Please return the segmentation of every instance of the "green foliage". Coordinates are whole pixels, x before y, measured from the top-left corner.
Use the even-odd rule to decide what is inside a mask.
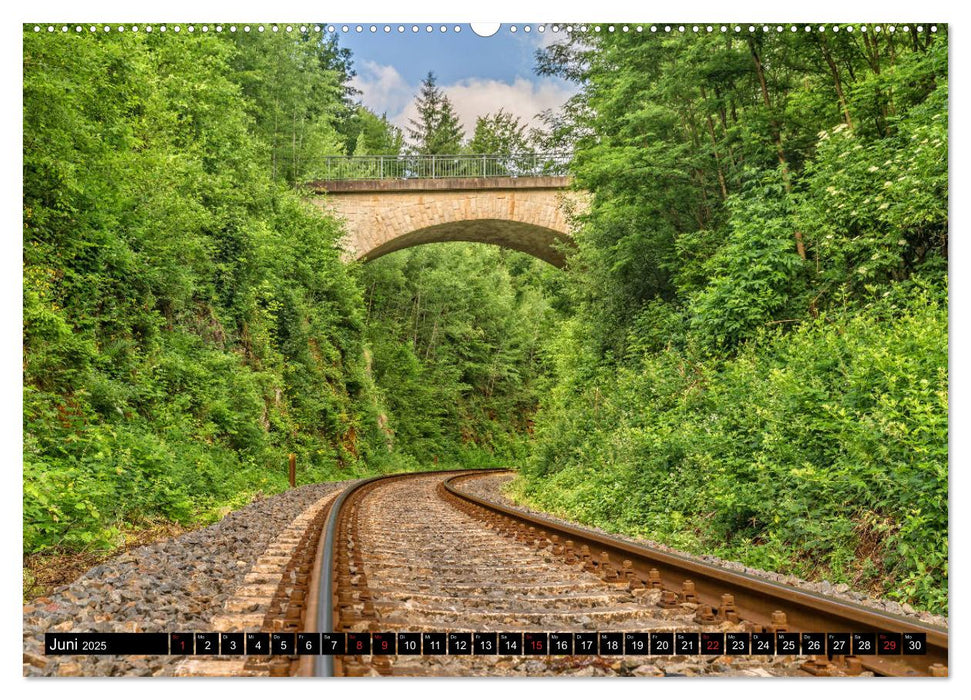
[[[537,425],[536,448],[518,483],[518,492],[530,502],[604,528],[645,536],[700,553],[713,553],[757,566],[854,584],[860,588],[889,587],[888,595],[939,611],[947,610],[947,396],[946,289],[916,278],[874,304],[849,316],[817,319],[790,332],[764,331],[730,360],[703,359],[673,349],[644,355],[638,365],[612,374],[602,372],[568,388],[561,384],[545,401]]]
[[[693,296],[689,310],[692,327],[696,329],[699,341],[710,347],[733,346],[769,322],[791,320],[783,318],[793,312],[798,315],[801,311],[796,302],[805,286],[806,265],[797,254],[793,241],[789,204],[781,185],[770,185],[760,190],[749,191],[727,203],[731,213],[728,240],[706,261],[704,269],[708,285]]]
[[[540,53],[540,69],[583,85],[553,131],[574,140],[576,182],[593,194],[564,283],[574,313],[545,347],[553,372],[537,418],[530,459],[516,488],[529,501],[607,528],[638,534],[698,552],[712,552],[767,568],[847,582],[941,612],[947,610],[947,34],[864,32],[856,32],[650,35],[581,31]]]
[[[297,452],[301,482],[360,472],[373,450],[380,469],[385,447],[377,424],[376,395],[365,364],[360,289],[338,256],[339,225],[314,211],[274,177],[292,179],[320,152],[314,129],[329,130],[326,104],[285,103],[307,118],[287,127],[307,151],[293,150],[270,127],[285,98],[298,99],[279,83],[306,71],[314,92],[336,84],[331,73],[313,74],[315,51],[295,39],[260,37],[260,48],[227,37],[131,34],[42,36],[27,30],[24,39],[24,544],[27,553],[50,547],[109,546],[119,522],[138,523],[161,517],[193,523],[243,494],[284,488],[287,452]]]
[[[238,32],[231,34],[237,48],[232,61],[236,79],[249,103],[254,122],[253,132],[261,141],[269,162],[270,175],[292,184],[304,182],[316,175],[324,156],[344,153],[347,135],[340,132],[340,120],[347,121],[353,114],[344,103],[347,93],[344,83],[349,79],[349,56],[337,47],[335,39],[321,41],[311,35],[295,37],[290,33],[268,31],[260,33]]]
[[[468,151],[473,154],[506,155],[528,153],[530,149],[530,143],[525,124],[519,118],[500,108],[495,114],[488,114],[477,119],[473,136],[468,146]]]
[[[397,155],[403,150],[403,137],[401,129],[391,124],[384,115],[379,117],[360,106],[356,113],[356,119],[360,128],[352,155]]]
[[[460,152],[464,133],[450,100],[442,90],[437,87],[435,75],[430,71],[423,81],[416,102],[419,118],[410,120],[408,134],[415,152],[422,155],[453,154]]]
[[[384,398],[389,444],[421,463],[469,462],[456,456],[478,446],[483,453],[512,458],[521,452],[521,435],[527,431],[538,400],[538,387],[543,368],[538,352],[557,315],[546,298],[558,272],[543,262],[492,246],[453,243],[412,248],[373,261],[363,269],[368,313],[367,335],[372,355],[371,370]]]
[[[817,158],[809,165],[797,210],[796,224],[804,229],[817,267],[819,304],[831,299],[842,302],[845,297],[866,298],[880,291],[888,284],[905,279],[914,271],[928,265],[940,265],[947,252],[948,219],[947,172],[947,82],[943,83],[920,104],[894,122],[896,131],[883,139],[867,139],[842,126],[822,133]]]
[[[291,186],[310,179],[328,153],[393,154],[402,151],[402,132],[350,100],[350,55],[332,40],[290,35],[24,34],[24,551],[111,545],[120,525],[160,518],[204,523],[221,507],[285,486],[285,453],[297,452],[300,482],[409,469],[524,464],[516,493],[533,503],[605,527],[777,570],[846,582],[941,612],[947,611],[947,245],[947,33],[696,33],[574,32],[540,52],[539,69],[581,84],[560,115],[546,115],[548,133],[530,133],[503,109],[479,119],[469,149],[496,154],[571,146],[576,184],[592,194],[591,207],[576,218],[576,248],[563,272],[509,250],[466,244],[418,246],[360,266],[341,263],[339,223],[304,204]],[[460,153],[464,136],[454,109],[429,73],[409,136],[419,154]]]
[[[762,253],[757,263],[765,273],[741,274],[740,283],[757,285],[762,295],[781,283],[783,294],[803,293],[808,308],[794,309],[795,297],[782,302],[735,300],[740,316],[708,331],[712,343],[737,341],[760,320],[778,321],[846,303],[846,267],[877,254],[879,268],[905,256],[893,279],[903,279],[932,252],[939,256],[946,247],[946,35],[921,37],[856,31],[826,37],[794,32],[744,34],[576,32],[540,54],[540,70],[581,82],[583,91],[568,107],[557,132],[574,140],[576,184],[593,193],[592,209],[581,220],[571,288],[604,352],[618,358],[626,355],[627,330],[643,306],[657,299],[687,308],[699,293],[715,305],[721,298],[708,285],[730,292],[731,249],[746,240],[757,246],[761,216],[769,217],[774,254]],[[860,252],[830,267],[826,256],[849,253],[826,235],[854,240]],[[855,217],[870,209],[880,212],[880,231],[863,231]],[[810,267],[796,271],[790,256],[801,246]],[[866,263],[862,275],[885,275]]]

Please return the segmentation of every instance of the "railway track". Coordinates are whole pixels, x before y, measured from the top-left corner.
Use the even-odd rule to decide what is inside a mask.
[[[471,633],[507,634],[537,632],[876,632],[926,635],[926,654],[917,656],[731,656],[707,657],[592,655],[575,652],[571,655],[450,654],[446,655],[374,654],[274,657],[269,660],[270,675],[421,676],[474,675],[845,675],[930,676],[947,674],[947,630],[913,620],[641,546],[509,508],[464,492],[463,482],[498,470],[393,475],[364,481],[347,489],[305,535],[295,556],[289,588],[283,585],[268,628],[289,631],[357,633],[458,632],[456,639],[472,639]]]

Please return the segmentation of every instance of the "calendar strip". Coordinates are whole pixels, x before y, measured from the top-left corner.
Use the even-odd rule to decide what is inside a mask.
[[[445,631],[441,632],[302,632],[294,633],[272,632],[73,633],[59,632],[45,634],[45,653],[52,656],[75,655],[319,656],[356,655],[439,656],[598,655],[602,656],[809,655],[847,656],[897,655],[925,655],[927,642],[925,633],[863,632],[744,632],[688,631],[640,632],[633,631],[565,632],[489,632]]]

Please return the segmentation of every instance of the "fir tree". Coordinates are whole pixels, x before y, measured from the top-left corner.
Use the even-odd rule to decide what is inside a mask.
[[[452,105],[445,93],[437,87],[435,73],[429,72],[423,82],[416,102],[418,110],[418,118],[409,120],[411,126],[408,130],[409,137],[416,152],[423,155],[456,153],[460,150],[464,132]]]

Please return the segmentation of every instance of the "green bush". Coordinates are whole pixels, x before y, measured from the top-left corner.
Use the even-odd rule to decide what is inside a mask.
[[[639,366],[593,382],[577,400],[560,397],[545,406],[536,449],[516,488],[530,502],[608,529],[643,535],[700,553],[714,553],[754,565],[878,589],[893,582],[888,594],[941,612],[947,608],[947,288],[919,279],[900,285],[865,309],[804,324],[791,332],[763,331],[729,360],[699,359],[677,351],[645,356]]]
[[[326,69],[332,46],[281,38],[258,44],[239,37],[123,35],[41,36],[27,30],[24,41],[24,552],[54,548],[111,547],[120,527],[140,526],[160,517],[185,523],[205,522],[220,506],[243,501],[254,492],[285,489],[287,453],[297,452],[301,482],[368,472],[362,462],[385,449],[375,416],[376,394],[366,375],[360,287],[338,252],[339,224],[310,207],[285,181],[300,177],[300,154],[282,145],[279,132],[267,135],[274,113],[294,95],[278,94],[275,79],[311,61],[320,71],[306,77],[308,86],[337,91],[341,76]],[[306,112],[315,159],[327,138],[339,101],[322,93]],[[288,158],[276,179],[269,164]]]

